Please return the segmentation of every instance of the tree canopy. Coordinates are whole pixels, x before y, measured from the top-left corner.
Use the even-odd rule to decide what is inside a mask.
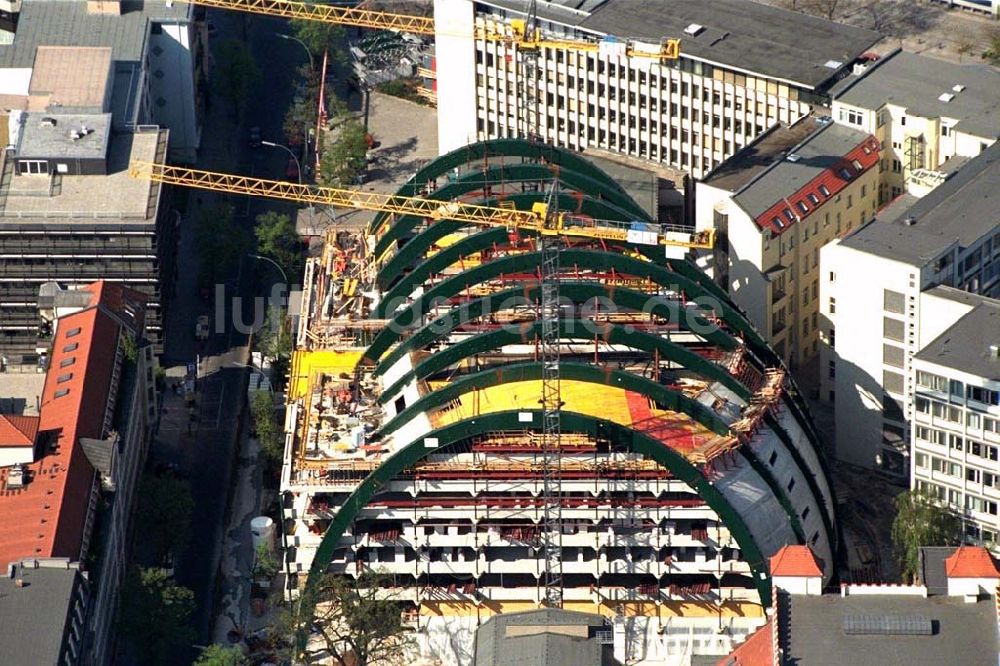
[[[247,662],[242,651],[236,646],[228,647],[216,644],[212,644],[203,649],[203,650],[195,662],[195,666],[240,666]]]
[[[230,278],[236,271],[239,263],[250,248],[249,238],[241,226],[233,223],[233,207],[228,204],[222,204],[201,211],[196,222],[195,235],[200,261],[200,282],[203,287],[219,284]]]
[[[255,232],[258,253],[273,260],[281,266],[288,279],[294,281],[301,275],[304,267],[304,261],[303,242],[296,229],[295,224],[289,215],[273,211],[269,211],[256,217]],[[265,263],[261,267],[266,270],[274,270]]]
[[[143,478],[140,488],[138,513],[142,528],[140,532],[144,542],[149,546],[158,563],[164,561],[170,552],[185,548],[190,538],[190,519],[194,506],[194,501],[188,483],[168,474],[162,476],[148,475]]]
[[[960,520],[928,495],[915,491],[908,491],[899,494],[894,500],[897,512],[890,531],[903,578],[908,581],[914,580],[919,570],[919,551],[922,546],[946,546],[959,543],[961,539],[961,524]]]
[[[119,619],[120,633],[137,649],[141,649],[144,663],[162,664],[170,662],[177,650],[185,648],[195,640],[195,633],[190,624],[190,619],[195,607],[194,594],[190,589],[175,585],[162,569],[145,569],[133,567],[126,576],[121,592],[121,601]]]
[[[324,576],[313,591],[306,593],[300,607],[303,614],[295,624],[300,632],[310,628],[319,634],[327,651],[340,666],[377,666],[399,662],[401,653],[412,647],[413,638],[401,620],[401,613],[405,607],[404,603],[391,598],[392,576],[367,569],[358,579],[330,574]],[[304,616],[314,610],[312,619]]]
[[[258,390],[251,395],[250,409],[257,437],[261,450],[267,459],[272,462],[280,462],[283,452],[282,432],[275,415],[275,407],[272,392],[264,390]]]
[[[243,106],[253,88],[260,81],[261,75],[258,67],[246,44],[240,40],[230,39],[224,41],[218,46],[217,55],[216,79],[220,87],[220,91],[232,108],[234,117],[238,116],[239,111]]]
[[[342,123],[336,138],[323,154],[320,166],[320,182],[326,186],[351,187],[355,185],[358,178],[366,170],[368,145],[365,131],[363,125],[355,119],[349,119]]]

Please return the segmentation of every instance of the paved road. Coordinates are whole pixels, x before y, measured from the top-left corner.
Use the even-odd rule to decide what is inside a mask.
[[[265,287],[276,279],[247,258],[236,275],[231,276],[217,312],[200,298],[197,285],[198,255],[192,227],[200,212],[221,204],[226,195],[191,191],[178,247],[180,271],[175,299],[168,317],[168,338],[162,362],[172,381],[184,376],[186,364],[201,360],[196,412],[193,424],[183,399],[167,390],[161,423],[152,452],[153,461],[175,462],[189,478],[196,507],[192,520],[192,539],[187,551],[178,558],[176,572],[178,583],[194,589],[198,606],[194,622],[198,637],[196,644],[209,643],[224,523],[230,496],[237,439],[243,422],[247,371],[232,362],[244,355],[248,337],[233,328],[233,303],[242,302],[243,321],[252,321],[253,306],[252,293],[263,290],[255,278],[259,272]],[[213,38],[215,46],[228,38],[247,39],[262,72],[260,87],[251,96],[240,123],[234,123],[224,101],[215,96],[206,115],[198,164],[200,168],[278,177],[283,173],[288,154],[278,149],[250,149],[247,140],[247,127],[260,126],[263,139],[282,143],[282,118],[291,100],[294,68],[307,58],[294,43],[276,39],[272,34],[289,30],[285,21],[210,10],[209,19],[219,30]],[[257,214],[273,208],[289,213],[287,204],[232,198],[239,223],[251,226]],[[196,341],[193,334],[198,315],[211,315],[214,334],[204,344]],[[176,663],[189,663],[198,651],[193,649],[186,655],[177,655]],[[242,294],[242,301],[232,299]]]

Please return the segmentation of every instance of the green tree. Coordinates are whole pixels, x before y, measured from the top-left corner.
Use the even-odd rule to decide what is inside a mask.
[[[270,391],[258,390],[253,393],[250,403],[250,409],[258,441],[262,451],[268,461],[273,464],[281,461],[283,453],[282,433],[276,418],[273,395]]]
[[[356,120],[347,120],[341,126],[337,137],[322,156],[320,167],[320,180],[322,184],[330,186],[347,187],[354,186],[358,178],[364,171],[367,165],[367,155],[368,147],[366,134],[362,124]]]
[[[304,248],[302,239],[299,235],[292,219],[287,215],[273,211],[269,211],[256,217],[255,232],[258,253],[272,259],[281,266],[289,280],[295,280],[301,275],[304,265]],[[261,266],[266,269],[269,265],[264,261]]]
[[[264,324],[255,337],[257,349],[271,360],[271,380],[273,384],[283,385],[293,349],[292,337],[284,311],[280,307],[270,306],[267,312]]]
[[[162,570],[133,567],[127,575],[122,588],[119,615],[120,634],[142,653],[144,663],[167,663],[176,656],[176,651],[191,644],[197,636],[190,624],[190,619],[195,607],[194,594],[190,589],[175,585]]]
[[[329,50],[329,55],[338,62],[343,63],[347,62],[346,51],[347,38],[345,29],[341,26],[300,19],[292,19],[291,24],[292,31],[295,37],[304,42],[314,57],[321,57],[325,50]]]
[[[218,48],[217,68],[216,75],[220,91],[232,108],[234,118],[238,117],[239,111],[243,106],[254,86],[260,81],[261,75],[256,63],[246,44],[238,40],[230,39],[221,43]]]
[[[897,512],[892,525],[891,532],[894,547],[904,580],[911,581],[917,576],[919,568],[919,551],[922,546],[945,546],[959,543],[961,539],[961,522],[956,516],[940,505],[932,497],[917,491],[908,491],[898,494],[894,500]]]
[[[299,615],[285,620],[296,633],[314,631],[319,634],[327,651],[340,666],[377,666],[399,662],[401,656],[414,645],[412,634],[401,622],[401,614],[406,604],[386,593],[393,587],[393,576],[368,570],[356,579],[341,575],[325,574],[313,590],[306,591],[298,608]]]
[[[257,548],[255,554],[254,575],[269,579],[276,575],[279,569],[279,564],[267,543],[260,543]]]
[[[227,647],[216,644],[212,644],[203,649],[197,660],[194,662],[195,666],[240,666],[248,662],[239,647]]]
[[[983,58],[992,65],[1000,66],[1000,25],[988,25],[983,30],[983,37],[987,45],[986,49],[983,53]]]
[[[157,563],[163,562],[171,551],[176,551],[186,546],[190,537],[190,520],[194,502],[188,483],[171,475],[147,475],[142,480],[139,496],[139,516],[143,524],[140,530],[144,544],[150,549]]]
[[[201,211],[196,223],[195,235],[199,256],[200,270],[199,281],[202,286],[207,288],[224,282],[236,273],[238,264],[250,248],[249,240],[243,227],[234,223],[232,205],[223,204]]]

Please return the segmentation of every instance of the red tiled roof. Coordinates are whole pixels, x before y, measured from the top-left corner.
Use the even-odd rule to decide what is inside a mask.
[[[772,624],[774,620],[770,620],[751,635],[731,653],[718,662],[716,666],[771,666],[774,662],[772,628]]]
[[[0,447],[30,447],[34,445],[38,430],[39,418],[34,416],[0,415]]]
[[[5,490],[7,470],[0,471],[0,568],[22,557],[79,557],[89,502],[94,480],[94,471],[79,443],[80,437],[101,438],[121,325],[103,307],[92,307],[58,319],[53,345],[43,391],[38,428],[45,445],[36,462],[26,466],[29,480],[26,489]]]
[[[948,577],[982,578],[995,577],[1000,578],[1000,574],[994,561],[990,554],[985,548],[977,546],[961,546],[950,556],[945,561],[945,572]]]
[[[759,227],[770,230],[774,235],[779,235],[792,226],[795,221],[806,219],[829,199],[834,197],[858,176],[879,163],[879,141],[873,136],[869,135],[866,139],[830,167],[826,169],[795,192],[788,195],[777,201],[755,220]],[[808,209],[804,214],[798,207],[799,202],[803,202]],[[787,209],[791,211],[793,220],[789,221],[783,212]],[[814,195],[820,203],[816,205],[809,199],[809,195]],[[819,190],[820,186],[824,186],[829,194],[825,195]],[[781,227],[773,223],[775,217],[782,221]],[[850,178],[845,179],[840,171],[846,171]],[[853,165],[856,160],[861,166],[860,170]]]
[[[787,545],[780,549],[775,555],[770,558],[770,571],[772,576],[822,576],[822,569],[818,560],[809,547],[802,545]]]

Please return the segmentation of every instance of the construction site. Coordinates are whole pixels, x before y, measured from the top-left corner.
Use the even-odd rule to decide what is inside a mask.
[[[161,182],[361,208],[377,213],[363,232],[330,231],[320,256],[308,260],[286,404],[286,441],[281,484],[287,594],[291,600],[326,571],[356,577],[369,570],[391,575],[390,597],[407,602],[406,620],[419,632],[422,656],[448,663],[467,663],[476,627],[493,615],[548,606],[600,614],[609,622],[609,639],[633,660],[727,653],[764,622],[773,595],[766,560],[786,544],[807,544],[826,562],[839,548],[829,479],[816,448],[818,434],[780,360],[712,282],[684,254],[710,247],[713,237],[659,226],[608,176],[572,152],[514,138],[474,144],[431,161],[393,194],[375,194],[266,181],[159,165],[133,165],[134,174]]]
[[[653,220],[619,183],[579,154],[535,138],[537,53],[575,47],[613,58],[677,59],[679,42],[645,45],[624,41],[610,51],[595,42],[543,41],[529,20],[479,27],[476,38],[501,42],[518,63],[524,137],[476,141],[431,160],[391,194],[267,180],[153,163],[133,162],[132,176],[162,183],[372,213],[367,229],[329,229],[320,254],[307,260],[287,391],[281,509],[286,599],[299,600],[328,573],[356,578],[371,570],[386,577],[381,595],[405,603],[404,621],[417,632],[420,657],[438,663],[471,663],[476,629],[493,616],[548,607],[605,617],[604,640],[623,663],[658,662],[729,653],[766,622],[774,596],[767,560],[789,543],[808,545],[823,562],[833,562],[840,547],[830,480],[818,449],[819,434],[781,360],[696,261],[712,253],[715,233]],[[287,3],[302,18],[374,27],[387,15]],[[414,18],[399,30],[432,31],[434,20]],[[251,11],[282,14],[282,7],[224,2]]]

